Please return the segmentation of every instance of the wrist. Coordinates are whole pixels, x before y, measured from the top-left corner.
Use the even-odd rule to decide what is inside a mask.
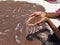
[[[51,17],[51,13],[50,12],[46,12],[46,17],[50,18]]]
[[[47,16],[46,21],[47,22],[51,21],[50,20]]]

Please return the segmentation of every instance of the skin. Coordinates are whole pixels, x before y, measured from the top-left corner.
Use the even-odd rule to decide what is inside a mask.
[[[60,13],[56,13],[46,12],[42,12],[38,11],[40,12],[36,12],[30,15],[30,17],[37,16],[41,16],[41,21],[40,19],[37,23],[36,21],[36,24],[31,24],[33,25],[29,24],[29,21],[27,21],[27,25],[29,26],[33,26],[39,24],[46,22],[48,23],[54,32],[58,39],[60,39],[60,31],[59,30],[53,23],[50,19],[51,18],[55,18],[59,16],[60,16]]]

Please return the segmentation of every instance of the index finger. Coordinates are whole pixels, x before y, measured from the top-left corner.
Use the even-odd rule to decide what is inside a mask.
[[[35,16],[35,13],[32,13],[30,16],[30,17]]]

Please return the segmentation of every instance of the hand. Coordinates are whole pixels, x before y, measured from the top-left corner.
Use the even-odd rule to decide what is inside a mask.
[[[37,16],[46,17],[46,13],[44,12],[38,11],[40,12],[34,12],[34,13],[30,15],[30,17]]]
[[[38,23],[37,21],[35,25],[37,25],[47,22],[49,18],[47,17],[42,17],[40,21],[39,19]]]
[[[33,26],[41,24],[46,22],[46,20],[47,22],[49,18],[47,17],[42,17],[39,21],[34,24],[29,24],[29,22],[28,20],[26,24],[29,26]],[[31,19],[32,19],[32,18],[31,17]],[[30,19],[29,18],[29,20],[30,20]]]
[[[46,13],[44,12],[36,12],[32,14],[31,13],[30,17],[26,23],[28,26],[32,26],[42,23],[46,21]],[[37,16],[41,18],[41,20],[38,20],[40,21],[33,23],[35,24],[29,24],[29,21],[35,17],[37,17]]]

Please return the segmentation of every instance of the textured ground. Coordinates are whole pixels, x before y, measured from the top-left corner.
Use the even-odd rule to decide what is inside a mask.
[[[35,27],[29,27],[25,25],[27,24],[25,24],[30,14],[36,11],[45,11],[45,10],[41,5],[35,4],[24,2],[9,2],[5,1],[7,2],[0,2],[0,45],[40,45],[41,43],[41,42],[37,40],[33,41],[30,41],[26,40],[26,37],[28,33],[31,33],[31,29],[32,30],[36,29],[34,30],[38,29],[45,28],[45,24],[41,26]]]

